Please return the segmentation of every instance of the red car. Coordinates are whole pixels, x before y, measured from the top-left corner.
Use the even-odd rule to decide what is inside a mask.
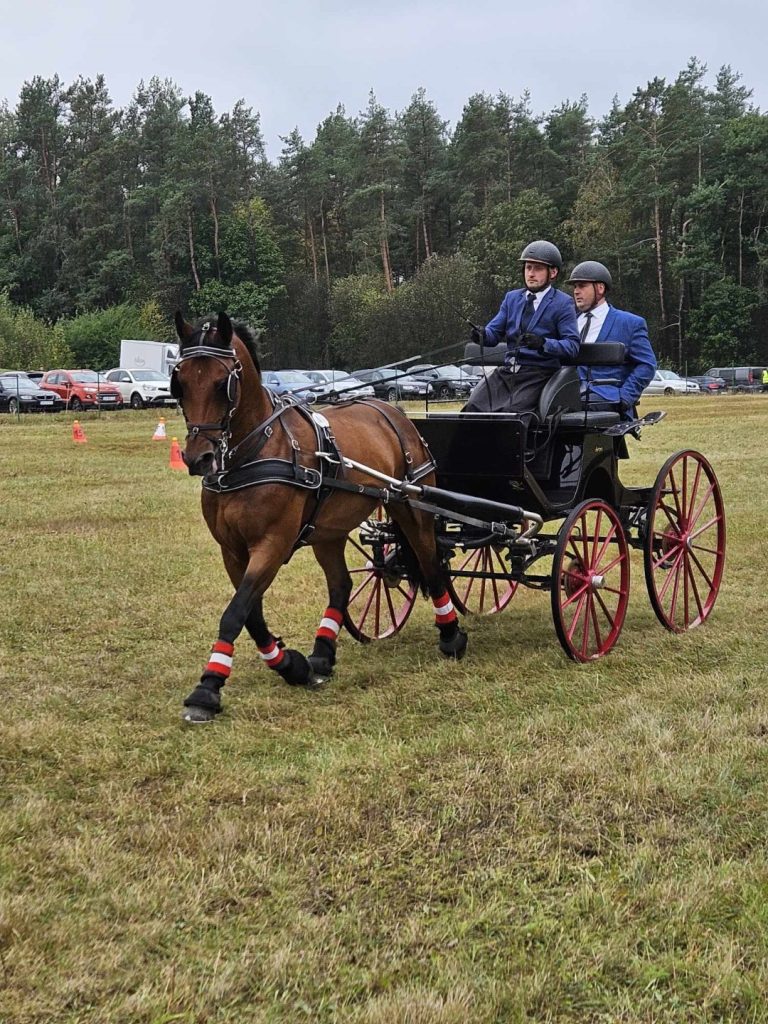
[[[68,409],[75,411],[98,408],[123,408],[123,400],[120,390],[113,384],[107,382],[96,372],[86,369],[61,370],[47,370],[40,382],[41,387],[55,392],[66,401]]]

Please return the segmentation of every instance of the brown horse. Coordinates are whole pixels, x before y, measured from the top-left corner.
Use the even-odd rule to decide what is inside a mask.
[[[252,334],[246,326],[233,323],[224,312],[191,325],[177,312],[176,325],[181,342],[179,360],[172,374],[172,391],[181,404],[188,430],[183,456],[190,474],[203,476],[202,509],[206,523],[221,548],[223,560],[235,592],[220,621],[218,637],[198,685],[185,701],[184,720],[195,723],[211,721],[221,709],[220,690],[230,673],[235,642],[244,626],[255,642],[264,661],[290,684],[309,686],[331,675],[336,659],[336,641],[353,586],[343,554],[348,534],[370,515],[385,493],[368,474],[340,469],[341,455],[395,478],[434,482],[433,461],[415,426],[401,412],[375,400],[343,404],[318,417],[292,399],[280,399],[264,388]],[[327,580],[328,602],[309,657],[284,646],[265,624],[262,599],[278,571],[300,544],[310,544]],[[416,580],[433,600],[440,650],[446,657],[461,658],[467,642],[447,593],[445,575],[438,558],[432,516],[399,500],[388,505]]]

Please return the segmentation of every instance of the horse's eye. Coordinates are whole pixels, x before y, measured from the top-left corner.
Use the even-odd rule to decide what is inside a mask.
[[[216,383],[215,388],[216,392],[226,392],[228,383],[228,378],[223,378]]]

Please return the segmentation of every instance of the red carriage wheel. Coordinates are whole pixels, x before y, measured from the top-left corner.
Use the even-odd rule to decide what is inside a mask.
[[[559,532],[552,568],[551,598],[553,619],[558,638],[567,655],[575,661],[584,662],[595,660],[608,653],[616,643],[622,628],[628,603],[630,572],[629,546],[620,519],[613,508],[601,500],[593,499],[579,504],[570,514]]]
[[[386,525],[389,521],[388,513],[380,506],[358,529],[349,535],[345,551],[345,557],[352,580],[352,591],[344,619],[345,626],[354,639],[364,643],[394,635],[402,629],[415,604],[417,587],[401,577],[398,571],[387,572],[386,561],[395,557],[396,551],[394,544],[384,544],[383,551],[385,565],[383,569],[374,567],[374,547],[360,543],[360,533]]]
[[[448,586],[452,601],[459,612],[477,614],[492,614],[502,611],[509,603],[516,592],[519,583],[511,580],[486,579],[476,576],[460,576],[450,575]],[[475,573],[486,573],[509,574],[509,566],[504,560],[500,551],[489,544],[482,547],[459,552],[452,560],[449,571],[460,570]]]
[[[659,472],[648,504],[644,550],[644,563],[646,582],[653,609],[660,622],[672,632],[680,633],[700,625],[712,611],[721,585],[724,566],[726,533],[724,509],[720,487],[710,463],[698,451],[686,450],[670,457]]]

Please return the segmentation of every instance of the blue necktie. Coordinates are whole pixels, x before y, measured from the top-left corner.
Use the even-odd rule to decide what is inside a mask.
[[[526,299],[526,305],[523,311],[520,323],[520,333],[525,334],[533,316],[534,310],[535,293],[528,292]]]

